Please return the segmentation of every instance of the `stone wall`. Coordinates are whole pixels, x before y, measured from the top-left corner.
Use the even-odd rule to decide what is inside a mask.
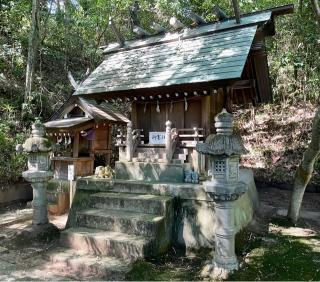
[[[33,196],[32,195],[32,188],[30,184],[26,183],[16,183],[14,184],[0,184],[0,204],[5,204],[16,201],[31,201]]]

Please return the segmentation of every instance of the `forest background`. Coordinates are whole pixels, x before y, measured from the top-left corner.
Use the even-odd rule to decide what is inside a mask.
[[[77,81],[81,81],[85,76],[87,69],[93,70],[104,58],[98,47],[116,41],[107,21],[111,15],[127,40],[134,37],[130,30],[129,7],[133,5],[133,0],[39,0],[39,7],[37,17],[37,41],[32,90],[26,95],[26,74],[29,36],[32,24],[32,0],[0,0],[0,182],[14,182],[20,180],[21,171],[25,168],[25,157],[15,154],[15,145],[26,137],[32,121],[39,117],[44,122],[72,95],[73,89],[68,79],[68,71],[71,71]],[[292,3],[295,4],[295,13],[291,15],[277,18],[276,23],[277,35],[267,41],[271,77],[274,97],[274,103],[253,109],[250,105],[235,109],[238,131],[244,138],[250,153],[241,161],[244,166],[253,167],[257,182],[288,187],[293,180],[295,170],[311,137],[311,123],[319,103],[320,69],[320,20],[316,13],[315,0],[240,0],[241,13],[246,13]],[[167,27],[170,16],[176,15],[182,22],[188,23],[182,14],[183,8],[188,7],[209,21],[217,20],[213,12],[214,5],[218,4],[228,15],[233,16],[232,1],[220,0],[139,0],[139,17],[144,28],[148,30],[148,26],[152,19]],[[319,187],[320,179],[320,163],[317,161],[310,189]]]

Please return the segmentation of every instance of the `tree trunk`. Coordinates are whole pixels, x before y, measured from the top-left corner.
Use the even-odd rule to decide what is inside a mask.
[[[320,10],[319,3],[318,1],[320,0],[311,0],[312,5],[316,16],[316,18],[319,24],[320,24]]]
[[[36,54],[38,49],[39,41],[39,0],[32,0],[32,19],[30,33],[29,37],[28,54],[26,73],[25,93],[24,100],[24,104],[28,104],[30,99],[32,88],[34,74],[34,70],[36,58]]]
[[[303,8],[303,0],[299,0],[299,12],[301,15]]]
[[[291,200],[288,211],[288,216],[295,224],[299,218],[299,214],[303,197],[306,187],[310,180],[312,176],[315,161],[316,161],[320,153],[320,109],[318,109],[313,122],[312,135],[311,143],[305,152],[301,163],[296,172]]]

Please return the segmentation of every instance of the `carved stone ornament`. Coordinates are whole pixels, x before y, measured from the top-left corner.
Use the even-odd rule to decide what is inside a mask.
[[[43,152],[48,152],[51,150],[50,141],[46,138],[44,137],[44,133],[45,133],[43,124],[39,123],[36,123],[32,125],[32,135],[26,140],[22,146],[20,145],[17,146],[17,151],[22,151],[30,153]]]
[[[233,119],[232,114],[229,113],[224,109],[221,113],[216,116],[215,121],[215,126],[217,130],[217,135],[211,135],[206,139],[205,143],[198,143],[196,146],[196,150],[200,153],[207,155],[228,155],[226,156],[247,154],[248,152],[244,146],[241,137],[233,133]]]

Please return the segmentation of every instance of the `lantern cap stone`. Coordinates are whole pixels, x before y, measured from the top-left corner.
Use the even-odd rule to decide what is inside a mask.
[[[50,141],[46,138],[44,137],[45,133],[44,125],[39,122],[37,122],[32,125],[32,132],[31,137],[30,137],[26,140],[22,146],[18,145],[16,150],[18,150],[30,153],[43,152],[49,152],[51,149]]]
[[[200,153],[207,155],[228,155],[226,156],[247,154],[248,152],[244,146],[243,142],[240,136],[233,133],[233,116],[224,109],[215,118],[215,125],[217,134],[213,135],[209,135],[205,142],[206,143],[197,143],[196,150]]]

